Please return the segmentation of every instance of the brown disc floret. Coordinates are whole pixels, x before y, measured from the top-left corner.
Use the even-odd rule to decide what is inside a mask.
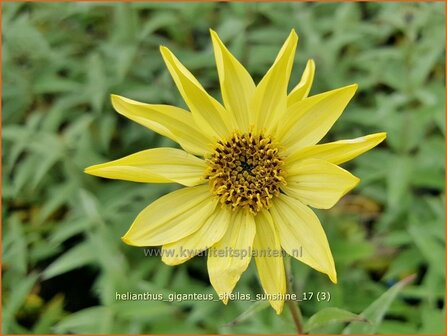
[[[271,207],[271,199],[280,194],[280,187],[285,184],[282,167],[284,162],[279,155],[277,146],[273,143],[271,138],[262,134],[254,134],[250,132],[245,134],[235,133],[226,141],[219,141],[208,160],[208,167],[206,175],[214,194],[218,196],[221,203],[235,210],[239,208],[248,209],[251,213],[256,214],[263,208],[267,209]]]

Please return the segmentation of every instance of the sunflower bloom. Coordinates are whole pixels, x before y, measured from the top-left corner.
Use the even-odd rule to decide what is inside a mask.
[[[107,178],[149,183],[178,183],[186,187],[163,196],[145,208],[136,218],[122,240],[127,244],[135,246],[163,246],[162,261],[169,265],[178,265],[209,248],[207,264],[211,284],[225,303],[253,256],[256,264],[260,282],[272,305],[278,314],[282,311],[286,289],[286,279],[282,252],[268,255],[268,251],[284,251],[318,271],[328,275],[332,282],[337,283],[335,265],[325,233],[318,218],[310,208],[328,209],[359,183],[359,179],[339,166],[376,146],[385,139],[386,133],[377,133],[354,139],[318,144],[339,117],[357,89],[356,84],[308,97],[314,75],[314,62],[310,59],[300,81],[288,95],[287,90],[298,39],[296,33],[292,30],[271,67],[257,86],[247,71],[227,49],[213,30],[211,35],[222,95],[223,105],[209,95],[197,80],[168,48],[161,47],[161,54],[176,85],[190,111],[173,106],[146,104],[112,94],[112,104],[120,114],[178,143],[183,149],[165,148],[148,149],[117,160],[88,167],[85,173]],[[302,254],[294,253],[301,247]]]

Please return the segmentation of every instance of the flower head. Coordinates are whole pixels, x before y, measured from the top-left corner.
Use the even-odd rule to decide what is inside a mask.
[[[172,106],[146,104],[112,94],[113,107],[121,114],[177,142],[184,149],[164,148],[150,149],[113,161],[88,167],[85,171],[90,174],[108,178],[150,183],[178,183],[185,186],[158,199],[140,213],[122,239],[127,244],[135,246],[160,246],[171,253],[163,253],[162,260],[169,265],[178,265],[209,247],[208,270],[211,283],[225,303],[253,256],[264,292],[272,294],[270,302],[278,314],[282,311],[286,282],[282,253],[267,253],[273,251],[284,251],[326,275],[336,284],[337,278],[333,259],[325,233],[317,217],[310,208],[330,209],[341,197],[358,184],[359,179],[338,166],[369,150],[385,139],[386,133],[378,133],[354,139],[318,144],[339,117],[357,89],[356,84],[308,97],[314,74],[314,62],[310,59],[300,81],[288,95],[287,89],[298,38],[295,32],[291,32],[271,67],[257,86],[249,74],[224,45],[215,32],[211,31],[212,39],[222,95],[223,105],[208,94],[198,81],[166,47],[161,47],[161,53],[171,75],[190,111]],[[294,253],[301,247],[302,254]]]

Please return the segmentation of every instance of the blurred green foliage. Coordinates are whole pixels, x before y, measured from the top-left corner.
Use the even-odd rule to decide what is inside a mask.
[[[184,105],[159,55],[159,45],[168,45],[215,97],[220,97],[208,28],[214,28],[257,80],[266,72],[291,28],[295,28],[300,38],[291,86],[297,82],[308,58],[315,58],[317,69],[312,94],[357,82],[360,90],[325,140],[349,138],[378,131],[388,131],[387,142],[347,165],[363,182],[330,211],[319,213],[331,244],[339,275],[339,285],[333,285],[323,275],[293,261],[298,292],[327,291],[332,295],[329,302],[313,300],[301,304],[305,318],[329,306],[342,320],[351,313],[365,311],[376,322],[367,332],[390,333],[445,333],[445,172],[444,3],[91,3],[3,3],[3,90],[2,94],[3,226],[3,333],[286,333],[295,331],[288,311],[277,317],[272,309],[237,300],[225,306],[220,302],[194,302],[116,301],[115,292],[190,293],[215,293],[208,281],[205,258],[198,257],[178,267],[166,267],[158,257],[145,257],[141,249],[124,245],[119,239],[142,208],[161,195],[175,189],[175,185],[150,185],[101,179],[85,175],[82,168],[149,148],[176,144],[119,116],[110,106],[109,95],[115,93],[145,102]],[[237,293],[262,293],[252,264],[236,288]],[[380,297],[393,284],[412,273],[417,279],[401,291]],[[344,321],[326,326],[317,325],[311,332],[342,332]],[[364,330],[350,325],[344,332]],[[318,317],[324,320],[327,309]]]

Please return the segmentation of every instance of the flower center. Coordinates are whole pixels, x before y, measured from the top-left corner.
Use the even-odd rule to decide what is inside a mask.
[[[272,138],[260,134],[256,135],[250,132],[245,134],[235,133],[226,141],[218,141],[214,151],[208,159],[208,167],[206,175],[214,194],[218,196],[222,204],[230,207],[234,210],[241,208],[248,209],[251,213],[256,214],[263,208],[267,209],[271,207],[272,197],[280,195],[280,186],[285,184],[282,168],[283,161],[278,154],[278,149],[272,142]]]

